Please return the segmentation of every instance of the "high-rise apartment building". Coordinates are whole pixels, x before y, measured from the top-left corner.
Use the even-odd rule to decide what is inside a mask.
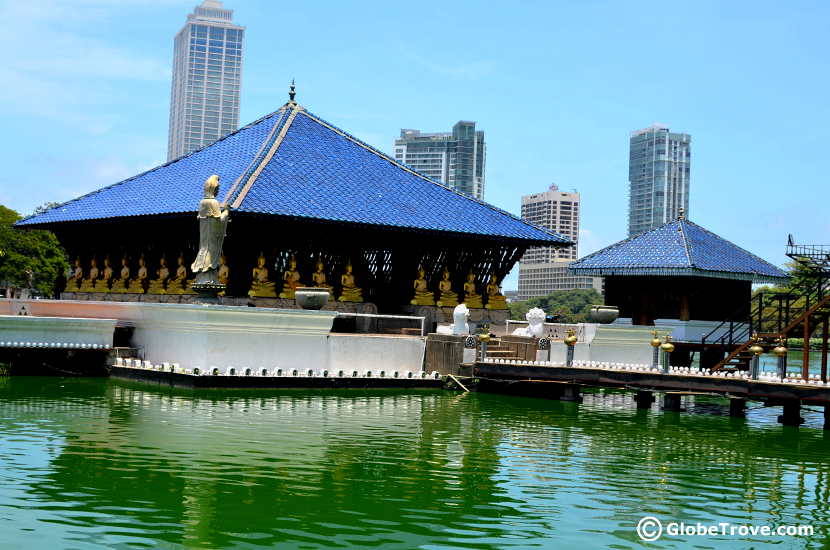
[[[687,214],[689,207],[690,151],[691,136],[687,134],[673,133],[665,126],[656,124],[647,128],[633,132],[630,136],[629,180],[630,185],[628,230],[629,236],[635,236],[677,218],[682,207]]]
[[[485,144],[483,131],[476,131],[475,122],[459,121],[450,133],[423,133],[418,130],[402,129],[400,137],[394,141],[394,156],[396,160],[462,193],[479,199],[483,199],[485,180]]]
[[[172,160],[209,144],[237,129],[239,122],[239,104],[242,64],[244,27],[232,24],[232,10],[225,9],[219,0],[204,0],[187,18],[185,25],[175,37],[168,151],[168,160]]]
[[[578,258],[578,247],[580,198],[579,192],[563,192],[554,184],[545,192],[522,196],[521,214],[524,220],[558,233],[572,240],[574,244],[568,247],[533,247],[528,249],[520,261],[518,289],[518,300],[525,300],[532,297],[547,295],[556,290],[593,289],[602,292],[602,279],[598,278],[572,275],[568,271],[568,265]]]

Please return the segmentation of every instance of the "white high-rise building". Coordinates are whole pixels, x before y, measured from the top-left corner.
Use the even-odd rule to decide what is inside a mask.
[[[571,275],[567,268],[578,256],[580,196],[578,192],[561,192],[554,183],[547,192],[522,196],[521,214],[524,220],[558,233],[572,240],[574,244],[568,247],[537,247],[529,248],[520,261],[518,289],[518,300],[524,300],[533,297],[544,296],[558,290],[588,289],[593,288],[602,293],[602,278]]]
[[[671,132],[667,126],[655,124],[650,127],[632,132],[630,138],[629,183],[629,211],[628,224],[629,236],[635,236],[660,226],[678,217],[682,208],[688,216],[689,208],[690,164],[690,153],[691,135]]]
[[[461,193],[481,200],[484,194],[486,149],[483,131],[476,130],[476,123],[471,121],[459,121],[453,127],[452,132],[434,133],[426,133],[413,129],[402,129],[400,136],[394,143],[394,155],[396,160],[436,180]]]
[[[220,0],[204,0],[187,18],[185,25],[175,37],[168,152],[168,160],[172,160],[213,142],[238,128],[244,28],[231,23],[233,10],[225,9]]]

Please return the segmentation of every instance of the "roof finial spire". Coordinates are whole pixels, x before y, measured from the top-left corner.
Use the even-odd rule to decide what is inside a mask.
[[[289,89],[289,102],[291,103],[295,103],[295,98],[296,94],[295,87],[295,82],[293,78]]]
[[[686,218],[685,211],[684,207],[680,207],[679,210],[678,220],[685,220]]]

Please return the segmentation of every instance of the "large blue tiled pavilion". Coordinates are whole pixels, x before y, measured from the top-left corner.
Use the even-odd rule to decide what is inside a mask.
[[[330,282],[351,262],[366,299],[389,311],[408,302],[419,264],[425,268],[430,283],[436,285],[446,267],[458,287],[471,269],[481,287],[492,273],[501,280],[530,245],[566,246],[568,239],[532,225],[489,204],[461,195],[409,168],[306,110],[292,99],[282,108],[195,152],[148,171],[70,201],[18,222],[17,227],[49,229],[55,233],[73,260],[79,257],[85,269],[93,258],[109,257],[115,266],[125,256],[134,270],[139,257],[144,256],[149,272],[154,273],[160,257],[175,258],[183,253],[189,266],[198,246],[198,227],[195,215],[207,176],[218,174],[221,181],[220,197],[232,212],[224,249],[230,269],[228,295],[245,296],[251,282],[251,270],[262,252],[275,280],[294,255],[300,272],[310,276],[318,259],[324,261]]]
[[[752,283],[776,283],[789,277],[784,271],[685,218],[681,215],[678,219],[640,235],[624,240],[582,258],[569,266],[573,273],[605,277],[605,304],[619,307],[621,318],[631,318],[634,325],[653,325],[656,319],[719,321],[729,318],[750,303]]]

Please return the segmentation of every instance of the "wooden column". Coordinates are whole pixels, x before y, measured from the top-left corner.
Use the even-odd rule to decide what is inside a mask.
[[[821,380],[826,383],[827,380],[828,347],[828,338],[830,330],[830,316],[825,316],[823,323],[822,338],[821,363]]]
[[[802,378],[806,381],[809,377],[810,336],[810,332],[809,315],[807,315],[804,320],[803,331],[803,350],[802,373]]]

